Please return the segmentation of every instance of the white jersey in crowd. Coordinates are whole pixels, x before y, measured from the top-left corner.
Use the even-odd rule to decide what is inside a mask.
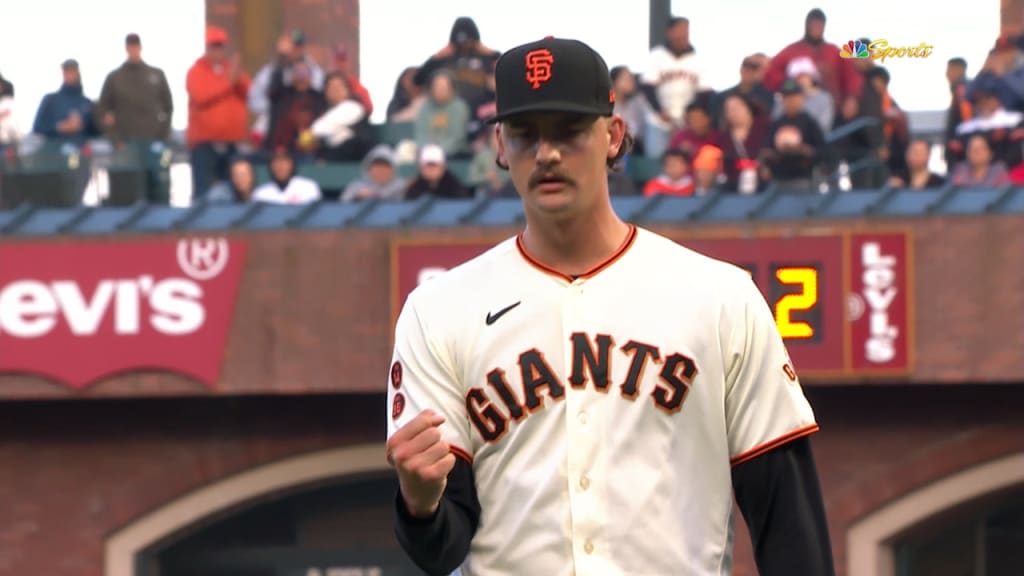
[[[481,521],[462,571],[465,576],[521,574],[560,576],[575,574],[717,576],[731,572],[732,529],[732,467],[818,429],[767,304],[748,274],[740,268],[706,257],[645,229],[633,228],[628,242],[608,262],[574,280],[531,260],[516,237],[505,241],[479,257],[423,283],[412,292],[400,313],[388,395],[390,436],[425,408],[445,415],[442,433],[456,455],[472,463],[481,507]]]
[[[711,89],[708,83],[708,75],[702,59],[694,50],[677,57],[663,44],[652,49],[647,68],[641,75],[641,82],[656,86],[658,100],[662,107],[678,125],[683,124],[685,107],[691,103],[699,92]],[[647,119],[664,129],[671,129],[653,111]]]
[[[279,204],[303,204],[315,202],[321,200],[322,194],[318,184],[312,179],[296,175],[291,178],[283,191],[274,181],[267,182],[257,187],[253,193],[252,201]]]

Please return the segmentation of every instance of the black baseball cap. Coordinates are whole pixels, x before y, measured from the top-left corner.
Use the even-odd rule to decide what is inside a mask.
[[[495,64],[496,114],[486,121],[491,124],[505,120],[513,116],[533,112],[563,112],[602,116],[612,116],[615,101],[608,67],[602,57],[589,46],[578,40],[555,38],[550,36],[541,40],[518,46],[504,53]]]

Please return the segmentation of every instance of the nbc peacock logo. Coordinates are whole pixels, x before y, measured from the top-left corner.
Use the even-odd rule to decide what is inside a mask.
[[[863,59],[871,57],[871,51],[868,45],[859,40],[851,40],[841,47],[840,52],[840,57],[846,59]]]

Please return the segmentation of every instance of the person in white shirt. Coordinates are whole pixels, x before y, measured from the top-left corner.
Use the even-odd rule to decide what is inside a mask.
[[[689,40],[689,19],[677,17],[670,20],[667,28],[665,44],[655,47],[650,54],[648,66],[641,79],[643,92],[651,106],[644,134],[644,153],[650,157],[660,157],[667,147],[671,133],[685,126],[684,116],[686,107],[702,92],[711,90],[702,60],[697,55]]]
[[[304,204],[321,201],[322,197],[320,188],[316,181],[297,174],[294,159],[289,151],[280,147],[271,158],[270,169],[271,180],[257,187],[252,197],[252,201],[277,204]]]

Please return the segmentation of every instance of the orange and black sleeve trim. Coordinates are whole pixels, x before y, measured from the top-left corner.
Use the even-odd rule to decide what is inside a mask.
[[[438,510],[429,518],[417,518],[410,515],[400,492],[396,492],[395,531],[399,543],[410,559],[429,576],[448,576],[462,564],[468,554],[471,542],[479,525],[481,509],[477,493],[471,460],[465,452],[453,450],[457,457],[454,467],[448,476],[447,486]]]
[[[804,434],[781,444],[777,443],[736,465],[732,468],[732,480],[737,503],[749,529],[756,565],[761,576],[835,576],[834,564],[825,510],[809,436]]]

